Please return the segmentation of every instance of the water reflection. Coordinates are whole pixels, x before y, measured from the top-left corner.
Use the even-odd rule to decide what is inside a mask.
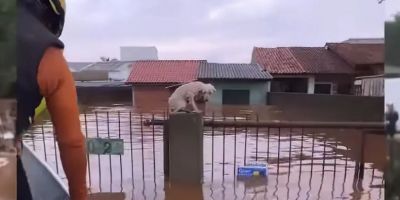
[[[184,199],[190,197],[190,199],[195,200],[202,200],[204,199],[203,194],[203,190],[202,185],[178,184],[180,183],[171,183],[165,185],[165,199],[168,200],[173,200]]]

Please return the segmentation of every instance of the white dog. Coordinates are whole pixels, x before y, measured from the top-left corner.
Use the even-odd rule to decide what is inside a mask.
[[[187,105],[191,105],[193,107],[193,111],[196,112],[200,112],[200,110],[198,109],[195,101],[203,101],[207,102],[212,94],[216,91],[215,87],[211,84],[206,84],[202,82],[198,81],[194,81],[196,82],[192,82],[179,86],[175,91],[170,97],[168,101],[169,105],[169,108],[171,113],[178,112],[182,110],[186,110]]]

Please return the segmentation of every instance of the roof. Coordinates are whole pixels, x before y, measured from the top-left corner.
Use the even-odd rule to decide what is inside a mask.
[[[340,58],[333,53],[328,51],[322,47],[289,47],[265,48],[255,47],[253,51],[253,58],[252,62],[260,64],[265,70],[272,74],[349,74],[354,72],[351,66],[350,66]]]
[[[109,79],[108,76],[108,72],[106,71],[88,71],[82,70],[84,71],[74,72],[72,73],[75,81],[105,81]]]
[[[334,73],[349,74],[354,73],[353,68],[347,64],[344,60],[333,54],[332,52],[328,51],[323,47],[294,47],[290,48],[291,52],[304,69],[306,72],[313,73]]]
[[[341,57],[345,60],[350,64],[353,65],[376,64],[384,64],[384,43],[376,44],[361,44],[339,43],[327,43],[326,46],[327,48]]]
[[[385,40],[384,38],[351,38],[349,39],[344,41],[341,43],[358,44],[384,44]]]
[[[129,86],[122,82],[118,82],[102,81],[96,81],[82,82],[78,81],[75,83],[76,87],[124,87]]]
[[[231,63],[227,64],[213,63],[202,63],[199,70],[198,77],[200,79],[211,79],[234,80],[265,80],[272,79],[272,77],[269,73],[265,71],[257,64],[241,64]]]
[[[146,61],[136,61],[133,65],[132,70],[128,79],[126,83],[137,84],[155,84],[178,83],[185,83],[190,82],[197,79],[198,68],[203,61],[199,60],[148,60]]]
[[[86,67],[82,70],[87,71],[114,71],[118,69],[120,67],[126,64],[131,64],[135,61],[110,61],[108,62],[98,62],[94,63],[89,66]]]
[[[71,71],[75,72],[79,71],[85,67],[93,63],[91,62],[68,62],[68,67],[69,67]]]

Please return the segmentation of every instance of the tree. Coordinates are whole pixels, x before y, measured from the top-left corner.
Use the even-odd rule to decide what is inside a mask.
[[[395,16],[395,17],[394,21],[389,21],[385,22],[385,63],[390,65],[399,66],[400,66],[400,17],[400,13]]]
[[[5,97],[15,97],[15,85],[17,77],[16,72],[16,9],[16,2],[11,0],[5,1],[0,1],[0,98]]]

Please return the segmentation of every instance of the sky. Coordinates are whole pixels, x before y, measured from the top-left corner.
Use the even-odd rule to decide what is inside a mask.
[[[328,1],[318,0],[144,0],[69,0],[67,6],[67,13],[64,31],[61,38],[66,45],[65,54],[68,61],[99,61],[101,56],[105,56],[120,59],[119,46],[157,46],[159,59],[205,59],[211,62],[220,62],[227,63],[231,62],[246,63],[250,62],[253,47],[302,46],[322,46],[327,42],[339,42],[349,38],[378,37],[384,37],[384,22],[387,16],[384,11],[386,4],[398,4],[399,0],[388,0],[383,4],[378,4],[378,0],[332,0]]]

